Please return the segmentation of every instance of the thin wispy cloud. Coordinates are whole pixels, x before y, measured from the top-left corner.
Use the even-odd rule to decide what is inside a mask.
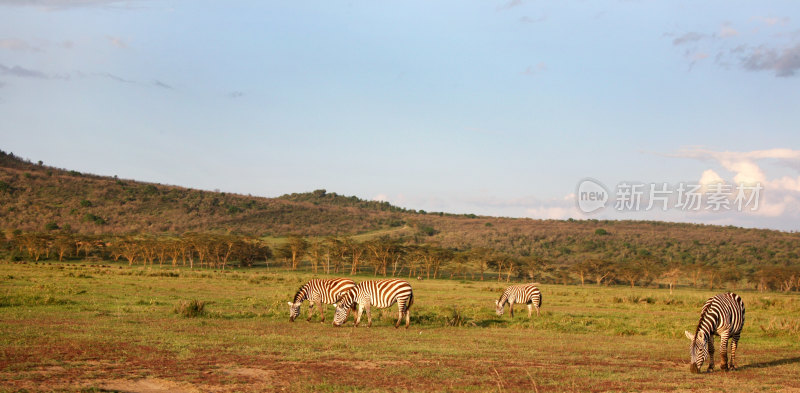
[[[707,35],[696,32],[688,32],[678,37],[673,40],[673,45],[677,46],[689,43],[696,42],[706,37]]]
[[[523,75],[534,76],[532,75],[537,75],[547,70],[547,65],[543,62],[539,62],[538,64],[529,66],[522,72]]]
[[[739,32],[734,28],[732,26],[730,23],[725,23],[725,25],[724,23],[720,29],[719,36],[719,37],[724,38],[738,36]]]
[[[51,76],[43,72],[18,66],[16,65],[11,67],[0,64],[0,75],[5,75],[18,77],[23,78],[49,79],[53,79]]]
[[[520,23],[527,24],[533,24],[543,22],[548,18],[544,15],[541,15],[536,17],[523,16],[519,19]]]
[[[498,12],[499,11],[506,10],[522,5],[522,0],[511,0],[497,7]]]
[[[800,68],[800,43],[791,47],[780,49],[771,48],[763,45],[753,48],[749,48],[741,58],[741,65],[745,70],[752,71],[774,71],[776,77],[792,77]]]
[[[97,6],[108,7],[123,8],[127,9],[134,8],[132,4],[137,0],[0,0],[0,6],[22,6],[38,8],[48,11],[53,10],[61,10],[80,7],[99,7]]]
[[[117,82],[129,84],[137,84],[138,82],[131,80],[126,79],[116,75],[109,73],[98,73],[93,75],[97,76],[107,78]]]
[[[0,49],[3,49],[15,51],[27,51],[36,52],[41,51],[41,49],[30,44],[26,41],[12,38],[13,39],[0,39]]]
[[[734,27],[733,22],[724,22],[715,33],[706,33],[693,31],[682,34],[672,40],[673,46],[687,46],[684,56],[689,63],[689,71],[698,62],[709,57],[715,53],[715,64],[726,69],[736,67],[745,71],[755,72],[772,71],[776,77],[793,77],[800,69],[800,34],[795,34],[795,31],[772,31],[759,33],[758,27],[747,30],[740,30]],[[763,25],[779,27],[789,24],[790,18],[768,17],[754,17],[750,19],[751,26],[755,21]],[[763,45],[753,45],[759,40],[768,40]],[[673,34],[664,34],[668,36]]]
[[[154,80],[153,83],[154,86],[162,88],[171,90],[174,89],[173,87],[163,82],[158,80]]]
[[[786,17],[773,17],[757,16],[750,19],[753,20],[758,21],[768,26],[786,25],[790,22],[790,18]]]
[[[129,48],[128,47],[127,43],[123,41],[120,37],[108,36],[106,37],[112,45],[118,48],[123,49]]]

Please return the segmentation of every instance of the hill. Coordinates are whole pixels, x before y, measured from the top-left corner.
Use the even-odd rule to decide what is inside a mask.
[[[321,190],[269,198],[199,190],[86,174],[23,160],[9,153],[0,152],[0,227],[9,235],[12,231],[91,234],[165,234],[180,235],[190,232],[234,233],[252,236],[274,238],[294,234],[313,238],[350,236],[357,244],[378,238],[394,238],[407,245],[426,245],[457,252],[477,252],[479,256],[465,257],[469,264],[480,263],[473,271],[491,269],[501,272],[547,271],[549,279],[567,282],[576,279],[601,281],[612,265],[616,281],[625,281],[623,270],[628,269],[640,281],[654,265],[660,274],[680,265],[683,277],[695,282],[703,278],[712,284],[717,280],[735,280],[745,275],[756,281],[755,274],[771,275],[766,267],[789,268],[787,279],[773,286],[800,287],[800,234],[770,230],[647,221],[542,220],[431,213],[398,207],[385,202],[367,201]],[[467,273],[462,266],[450,266],[451,271]],[[285,240],[269,243],[274,248]]]
[[[41,231],[57,227],[88,234],[141,232],[160,233],[182,233],[192,231],[215,231],[245,233],[259,236],[280,235],[296,232],[306,235],[328,235],[340,233],[358,233],[388,227],[399,218],[394,212],[402,210],[391,206],[370,202],[345,204],[323,203],[296,195],[279,198],[267,198],[200,190],[93,175],[31,163],[5,152],[0,153],[0,228],[30,231]]]

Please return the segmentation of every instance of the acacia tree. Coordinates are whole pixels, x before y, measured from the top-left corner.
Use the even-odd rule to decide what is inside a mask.
[[[288,236],[287,243],[288,248],[291,258],[291,269],[295,271],[301,258],[306,254],[306,252],[308,249],[309,245],[308,241],[300,235],[295,234],[291,234]]]
[[[68,257],[72,255],[73,250],[75,250],[75,244],[73,238],[68,234],[61,234],[55,237],[54,246],[60,263],[65,255]]]
[[[492,252],[490,249],[483,247],[477,247],[469,250],[468,255],[469,260],[476,266],[480,274],[480,280],[483,281],[485,272],[488,268],[488,260]]]
[[[311,258],[311,265],[313,274],[318,272],[318,266],[321,265],[323,257],[326,253],[326,244],[322,241],[311,241],[308,249],[308,253]]]

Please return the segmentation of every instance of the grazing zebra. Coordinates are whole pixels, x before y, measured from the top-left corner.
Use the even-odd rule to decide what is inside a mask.
[[[540,291],[534,284],[522,284],[520,285],[514,285],[507,287],[499,299],[495,301],[496,307],[496,312],[498,316],[502,316],[504,312],[504,307],[507,302],[512,319],[514,315],[513,310],[514,303],[527,304],[530,319],[532,316],[532,308],[535,307],[537,315],[537,318],[540,314],[540,309],[542,298]]]
[[[310,321],[313,315],[313,308],[316,303],[319,303],[319,311],[323,323],[325,319],[323,304],[334,304],[343,292],[352,288],[356,285],[352,280],[345,278],[337,278],[333,279],[313,279],[302,285],[295,295],[293,302],[288,302],[290,309],[290,321],[294,321],[296,317],[300,314],[300,308],[304,300],[308,299],[310,304],[307,321]]]
[[[396,329],[405,315],[407,329],[410,324],[410,318],[409,309],[413,303],[413,292],[409,282],[397,279],[384,279],[386,280],[368,281],[362,282],[343,294],[335,306],[336,310],[334,317],[334,326],[341,326],[347,319],[351,310],[355,310],[357,305],[358,311],[354,324],[356,328],[360,322],[362,312],[366,310],[369,328],[372,324],[371,313],[371,306],[381,309],[391,307],[395,302],[398,304],[399,316],[395,325]]]
[[[745,309],[742,299],[734,293],[723,293],[708,299],[703,306],[699,322],[694,335],[685,330],[685,334],[692,342],[690,349],[691,361],[690,370],[694,373],[698,373],[706,358],[710,361],[708,371],[713,371],[714,365],[714,351],[713,334],[720,335],[721,358],[722,356],[721,370],[734,369],[735,353],[744,323]],[[730,364],[727,358],[727,346],[729,338],[732,339],[731,347]]]

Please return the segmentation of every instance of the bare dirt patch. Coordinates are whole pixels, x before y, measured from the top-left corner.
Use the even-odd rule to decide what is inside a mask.
[[[179,383],[163,379],[155,378],[145,378],[137,380],[128,380],[120,379],[103,382],[96,384],[102,389],[122,392],[139,393],[158,393],[162,392],[183,393],[198,393],[201,391],[188,383]]]

